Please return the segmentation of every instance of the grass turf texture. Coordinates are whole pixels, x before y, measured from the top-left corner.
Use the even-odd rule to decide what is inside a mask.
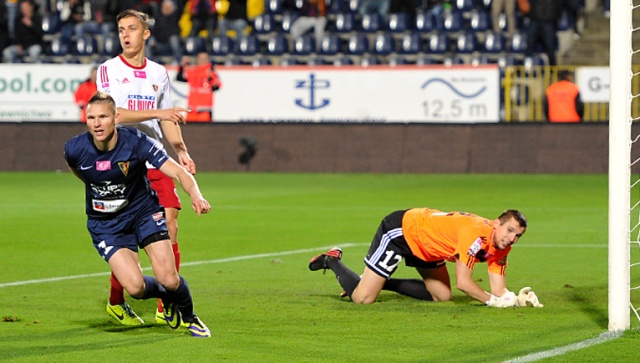
[[[180,218],[180,237],[183,266],[181,272],[191,286],[197,313],[213,332],[210,339],[191,338],[184,329],[176,331],[153,323],[156,301],[127,300],[148,324],[141,328],[126,328],[111,320],[104,311],[108,293],[108,265],[97,255],[86,232],[82,185],[69,173],[1,173],[0,178],[1,239],[0,258],[0,362],[84,362],[113,360],[143,362],[173,361],[286,362],[497,362],[593,338],[607,330],[607,177],[603,175],[451,175],[326,174],[198,174],[199,185],[213,206],[212,214],[199,218],[190,210],[189,199],[182,193],[184,208]],[[529,219],[529,230],[509,255],[508,286],[515,291],[524,286],[533,286],[545,309],[489,309],[456,291],[452,302],[426,303],[384,291],[375,305],[359,306],[338,297],[340,289],[332,273],[310,272],[307,267],[309,258],[329,247],[344,245],[344,262],[360,274],[363,268],[362,259],[381,218],[393,210],[422,206],[471,212],[493,218],[507,208],[521,209]],[[639,333],[634,328],[619,339],[546,360],[555,362],[636,361]],[[486,264],[479,264],[473,277],[487,290]],[[70,279],[7,286],[11,282],[88,275]],[[401,266],[395,277],[416,277],[415,271]],[[633,316],[632,327],[639,325]]]

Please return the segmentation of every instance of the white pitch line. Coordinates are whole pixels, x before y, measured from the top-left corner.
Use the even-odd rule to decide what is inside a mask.
[[[321,251],[325,251],[336,246],[327,246],[321,247],[303,249],[261,254],[240,256],[212,260],[181,263],[181,267],[230,262],[255,259],[261,258],[274,257],[306,253]],[[76,275],[38,279],[19,281],[4,283],[0,283],[0,288],[33,284],[45,283],[79,279],[110,275],[110,272],[99,272],[101,273],[96,273]],[[364,243],[346,243],[338,245],[342,248],[347,248],[368,245]],[[150,270],[152,267],[146,267],[142,270]]]
[[[525,356],[519,357],[502,362],[504,363],[517,363],[532,362],[557,356],[562,355],[569,352],[591,347],[603,343],[607,342],[620,337],[623,335],[623,331],[619,330],[615,331],[608,331],[603,333],[596,337],[575,343],[545,351],[530,354]]]

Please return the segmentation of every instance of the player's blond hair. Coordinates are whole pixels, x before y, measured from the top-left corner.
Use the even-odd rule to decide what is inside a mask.
[[[112,97],[112,96],[105,92],[100,91],[96,91],[98,92],[94,93],[87,103],[87,107],[88,106],[92,104],[107,104],[115,116],[117,109],[115,102],[115,101]]]
[[[143,25],[146,29],[149,29],[149,25],[150,17],[146,13],[139,11],[131,9],[127,9],[119,13],[116,18],[116,23],[119,23],[121,19],[127,18],[130,17],[134,17],[138,19]]]

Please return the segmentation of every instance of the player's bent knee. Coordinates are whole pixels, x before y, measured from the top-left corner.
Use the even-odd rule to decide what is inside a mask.
[[[136,285],[127,287],[125,289],[129,295],[136,299],[140,299],[144,296],[145,288],[144,284],[139,285],[137,283]]]
[[[180,279],[178,274],[177,273],[175,274],[169,274],[165,276],[161,277],[157,277],[159,283],[166,289],[172,291],[174,291],[179,287],[180,283]]]

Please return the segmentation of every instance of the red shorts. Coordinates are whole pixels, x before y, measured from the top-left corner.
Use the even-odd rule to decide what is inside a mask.
[[[170,208],[181,209],[181,203],[173,179],[156,169],[148,169],[147,175],[151,188],[157,193],[160,204],[165,208]]]

